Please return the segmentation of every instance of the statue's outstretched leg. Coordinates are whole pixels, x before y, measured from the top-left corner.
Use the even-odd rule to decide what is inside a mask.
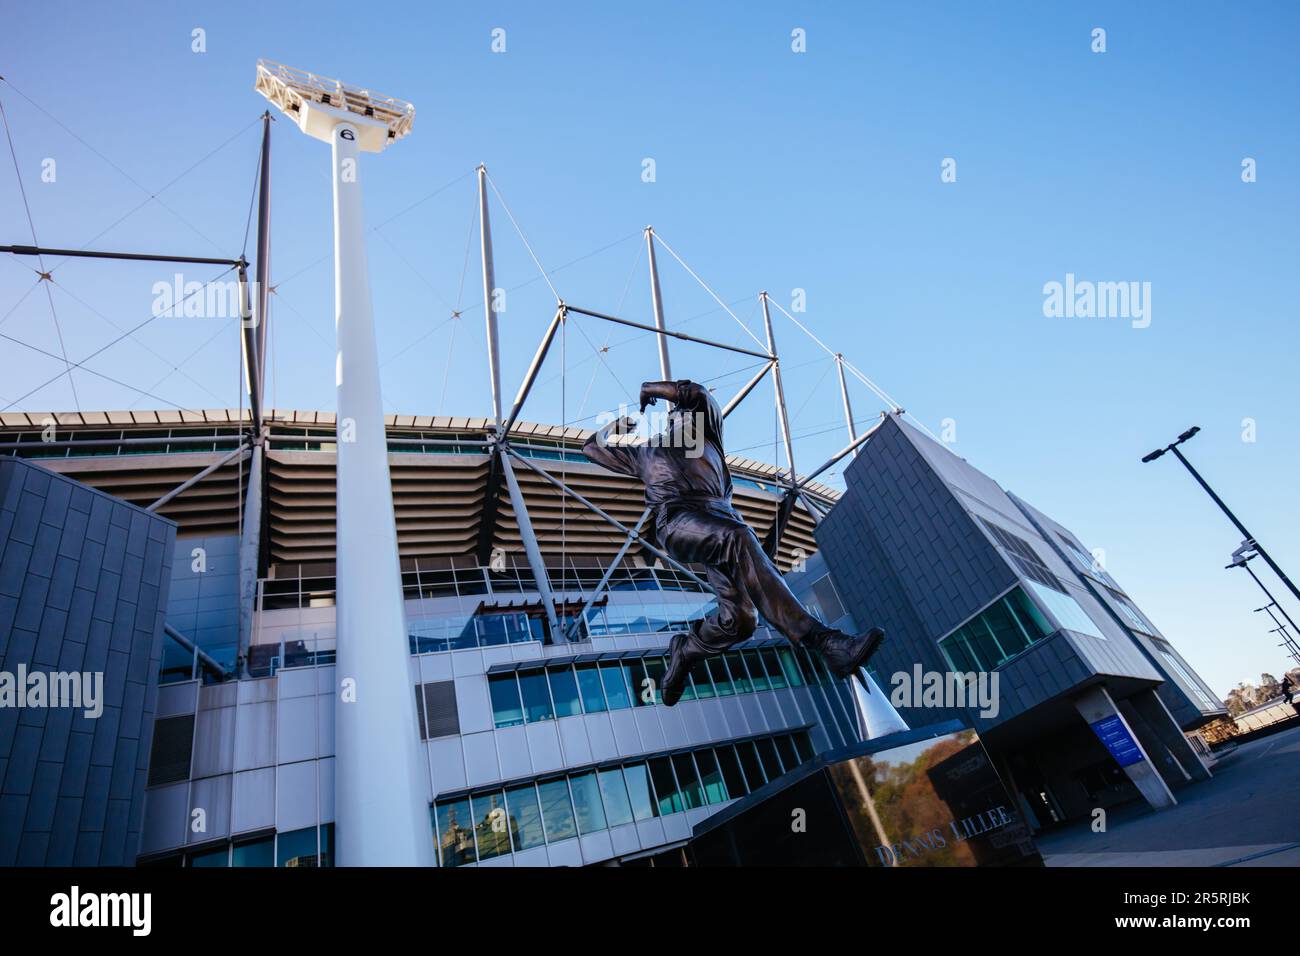
[[[875,626],[863,635],[849,635],[821,623],[811,616],[790,590],[779,570],[764,552],[752,530],[745,526],[743,532],[736,532],[737,553],[735,561],[737,578],[760,611],[764,619],[794,644],[801,644],[818,652],[833,675],[838,678],[856,677],[869,694],[871,687],[860,671],[884,641],[884,630]]]
[[[674,706],[686,687],[690,670],[700,661],[723,653],[731,646],[751,637],[758,623],[754,606],[746,594],[722,567],[710,567],[706,569],[708,581],[717,598],[718,605],[714,612],[702,619],[693,621],[689,631],[675,635],[670,643],[668,667],[661,688],[665,706]]]

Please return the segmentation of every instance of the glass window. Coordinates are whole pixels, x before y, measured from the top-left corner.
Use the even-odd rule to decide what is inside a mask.
[[[1060,623],[1062,627],[1080,633],[1103,639],[1104,636],[1094,621],[1072,597],[1031,581],[1030,586],[1036,595]]]
[[[633,822],[633,812],[621,767],[610,768],[598,771],[599,786],[608,825],[612,827]]]
[[[258,840],[234,845],[232,849],[232,866],[239,867],[274,867],[274,837],[268,837]]]
[[[707,659],[704,663],[707,668],[718,697],[734,695],[735,691],[724,658],[721,656]]]
[[[745,662],[755,692],[768,690],[770,686],[763,663],[757,651],[752,649],[748,649],[741,652]]]
[[[554,715],[548,687],[547,675],[543,669],[519,672],[519,682],[526,719],[530,723],[552,719]]]
[[[192,868],[226,867],[230,865],[229,860],[229,848],[224,845],[218,848],[189,854],[186,865]]]
[[[699,771],[706,801],[710,805],[724,802],[729,798],[723,777],[712,749],[703,749],[694,754]]]
[[[774,648],[766,647],[759,650],[769,681],[769,686],[773,689],[787,688],[787,681]]]
[[[524,722],[517,681],[514,673],[489,675],[489,688],[495,727],[500,728],[518,725]]]
[[[1015,614],[1020,624],[1029,636],[1032,642],[1046,637],[1052,633],[1054,629],[1050,622],[1041,611],[1020,588],[1016,588],[1007,594],[1005,599]]]
[[[321,826],[320,831],[320,867],[334,867],[334,823],[330,822]]]
[[[308,828],[277,834],[277,867],[317,867],[317,828],[313,826]]]
[[[799,762],[792,740],[787,734],[776,737],[774,742],[779,756],[786,771],[790,770],[797,766]]]
[[[566,666],[553,669],[548,669],[547,674],[557,717],[573,716],[581,714],[582,710],[575,676],[571,667]]]
[[[463,798],[451,802],[439,804],[437,808],[438,842],[442,866],[452,867],[472,863],[476,861],[472,830],[469,823],[472,819],[469,800]]]
[[[712,698],[716,695],[709,669],[705,660],[700,660],[691,668],[690,675],[696,691],[696,697],[700,699],[707,699]]]
[[[759,760],[757,752],[752,741],[736,743],[735,748],[740,760],[746,778],[751,791],[759,788],[766,782],[767,777]]]
[[[749,693],[754,690],[740,652],[728,652],[723,655],[723,659],[727,667],[737,694]]]
[[[590,663],[576,665],[576,674],[583,705],[584,712],[589,714],[605,712],[607,708],[599,674],[594,663]]]
[[[734,747],[726,745],[715,748],[715,755],[721,770],[728,795],[732,798],[736,798],[746,795],[748,791]]]
[[[656,758],[648,761],[655,792],[657,796],[659,815],[666,815],[683,811],[685,807],[682,796],[678,791],[672,767],[667,758]]]
[[[596,773],[592,770],[584,773],[572,775],[570,782],[579,833],[584,834],[606,829],[607,824]]]
[[[646,657],[644,661],[647,676],[653,683],[655,704],[662,703],[662,687],[664,675],[666,671],[666,661],[661,657]]]
[[[599,669],[608,705],[611,710],[625,709],[631,706],[631,702],[625,675],[620,661],[600,662]]]
[[[653,696],[646,700],[646,690],[648,686],[645,682],[648,677],[643,658],[629,658],[623,662],[626,670],[632,696],[632,705],[637,706],[646,706],[653,703]]]
[[[567,780],[560,778],[539,783],[538,790],[547,841],[552,842],[574,837],[577,833]]]
[[[781,665],[782,670],[790,686],[795,687],[804,686],[806,682],[799,667],[791,647],[783,646],[776,648],[776,653]]]
[[[687,809],[693,809],[704,805],[704,798],[698,774],[691,753],[673,755],[672,760],[681,792]]]
[[[623,770],[635,820],[646,820],[658,815],[658,806],[654,798],[648,774],[648,769],[644,763],[624,765]]]
[[[499,790],[488,794],[475,795],[471,797],[472,812],[475,823],[474,832],[479,860],[490,859],[510,852],[510,842],[504,794]]]
[[[981,616],[991,631],[1005,658],[1016,655],[1028,647],[1030,643],[1028,637],[1021,629],[1005,600],[1000,600],[988,608]]]
[[[771,737],[754,741],[769,781],[779,776],[784,772]]]
[[[815,755],[810,741],[809,736],[806,732],[799,732],[792,735],[797,754],[801,762],[806,762],[812,760]]]
[[[532,783],[506,790],[512,840],[516,852],[543,845],[545,840],[536,788]]]

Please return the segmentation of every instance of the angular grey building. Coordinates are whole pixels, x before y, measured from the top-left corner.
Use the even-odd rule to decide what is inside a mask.
[[[133,865],[139,844],[176,523],[18,458],[0,458],[0,671],[11,681],[21,674],[59,675],[89,691],[86,681],[102,680],[93,713],[80,706],[55,706],[48,693],[40,707],[8,698],[0,708],[0,865]]]
[[[913,728],[959,717],[973,725],[1038,827],[1076,818],[1139,795],[1158,808],[1176,803],[1175,789],[1209,774],[1209,757],[1198,740],[1186,734],[1224,712],[1210,690],[1073,533],[1003,489],[995,481],[896,416],[890,416],[845,472],[847,491],[815,532],[826,575],[806,574],[798,584],[806,600],[821,607],[828,618],[840,612],[855,621],[881,624],[891,636],[872,662],[877,681],[889,692],[894,676],[920,672],[997,674],[1000,690],[996,715],[981,715],[979,708],[931,706],[908,700],[898,710]]]

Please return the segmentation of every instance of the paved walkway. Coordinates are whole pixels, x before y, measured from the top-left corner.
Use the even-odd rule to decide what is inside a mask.
[[[1242,745],[1215,764],[1213,780],[1192,784],[1175,792],[1179,806],[1156,813],[1139,800],[1110,811],[1106,833],[1093,833],[1087,821],[1043,836],[1037,842],[1048,866],[1300,866],[1300,728],[1295,728]]]

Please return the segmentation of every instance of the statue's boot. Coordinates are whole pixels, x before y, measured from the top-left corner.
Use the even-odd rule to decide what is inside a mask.
[[[680,698],[687,684],[690,670],[703,655],[691,654],[689,648],[689,634],[680,633],[671,638],[669,650],[669,661],[661,687],[663,705],[670,707],[674,706]]]
[[[825,629],[805,638],[804,643],[818,651],[832,674],[837,678],[856,677],[866,691],[870,694],[870,685],[861,670],[884,641],[885,634],[882,628],[872,627],[865,635],[851,636],[834,629]]]

